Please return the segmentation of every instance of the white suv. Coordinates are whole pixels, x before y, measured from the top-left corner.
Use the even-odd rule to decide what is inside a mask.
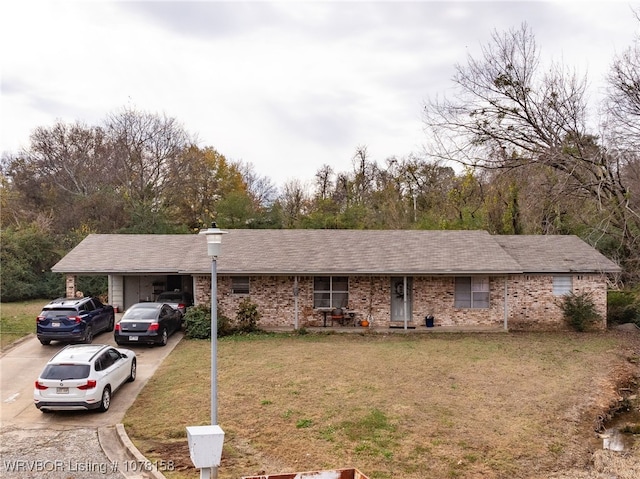
[[[137,363],[135,353],[129,349],[115,348],[109,345],[87,344],[85,345],[69,345],[61,350],[51,358],[35,383],[34,396],[35,406],[43,412],[55,410],[82,410],[97,409],[103,413],[109,409],[112,394],[126,382],[135,380]]]

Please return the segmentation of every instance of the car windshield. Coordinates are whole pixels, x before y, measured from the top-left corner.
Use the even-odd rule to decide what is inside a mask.
[[[45,367],[41,377],[44,379],[58,379],[62,380],[67,379],[83,379],[89,377],[90,366],[85,364],[50,364]]]

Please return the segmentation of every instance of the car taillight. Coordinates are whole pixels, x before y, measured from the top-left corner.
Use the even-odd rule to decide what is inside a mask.
[[[46,319],[45,316],[41,315],[39,316],[37,316],[36,320],[37,322],[44,321]]]
[[[157,331],[159,328],[159,323],[155,322],[152,322],[148,328],[148,331]]]
[[[120,324],[118,323],[116,324],[115,325],[115,331],[119,332],[121,329]]]
[[[39,390],[44,390],[49,388],[38,381],[35,381],[35,388]]]
[[[185,304],[181,303],[179,304],[178,305],[178,309],[183,309],[187,306]]]
[[[86,384],[76,387],[79,388],[77,389],[84,390],[95,388],[97,383],[96,380],[88,380]]]
[[[82,320],[83,319],[79,316],[71,316],[67,319],[77,322],[75,323],[80,323]]]

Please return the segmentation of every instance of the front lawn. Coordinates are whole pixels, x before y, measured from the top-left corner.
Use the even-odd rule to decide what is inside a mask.
[[[33,300],[20,302],[0,303],[0,349],[4,351],[9,344],[21,338],[36,331],[36,318],[41,311],[43,306],[47,304],[50,300]]]
[[[585,469],[601,444],[594,435],[595,419],[617,401],[620,386],[626,385],[638,371],[637,361],[640,351],[638,335],[612,333],[404,334],[265,335],[222,338],[218,344],[218,421],[226,435],[219,479],[236,478],[247,475],[356,467],[371,479],[508,478],[551,477],[553,472]],[[191,467],[185,427],[209,424],[210,387],[209,364],[210,342],[183,340],[152,378],[123,420],[131,439],[148,458],[163,461],[175,470],[163,472],[169,478],[199,478],[199,471]]]

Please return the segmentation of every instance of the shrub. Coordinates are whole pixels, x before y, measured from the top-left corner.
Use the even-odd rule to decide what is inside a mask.
[[[236,325],[237,331],[247,333],[258,331],[258,323],[260,316],[257,305],[248,298],[246,298],[239,304],[236,316]]]
[[[185,333],[187,338],[192,339],[211,339],[211,308],[209,305],[201,304],[188,309],[184,317]],[[218,337],[228,335],[233,333],[233,328],[229,319],[218,311],[217,319]]]
[[[624,290],[626,291],[609,291],[607,298],[607,318],[608,324],[614,324],[635,323],[640,325],[640,296],[632,291]]]
[[[258,331],[257,324],[260,318],[260,313],[258,312],[257,305],[253,303],[247,298],[240,303],[236,315],[235,322],[223,314],[218,309],[217,321],[218,337],[227,336],[238,333],[248,333]],[[190,339],[211,339],[211,309],[209,305],[201,304],[196,306],[189,308],[184,318],[185,332],[186,337]]]
[[[572,293],[565,295],[562,301],[561,306],[564,318],[571,327],[577,331],[583,332],[590,328],[596,322],[602,319],[597,311],[590,293],[584,292],[579,294]]]

